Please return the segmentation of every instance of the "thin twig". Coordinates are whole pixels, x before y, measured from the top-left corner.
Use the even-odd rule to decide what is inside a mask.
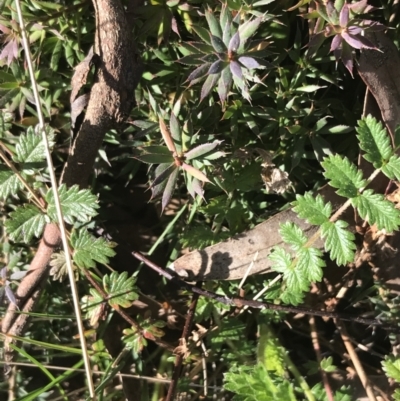
[[[185,348],[187,343],[193,322],[194,317],[197,304],[199,298],[199,294],[193,293],[191,301],[180,340],[180,345]],[[180,375],[181,375],[182,365],[184,358],[184,352],[177,353],[174,365],[174,369],[171,381],[165,401],[173,401],[175,395],[176,389]],[[196,283],[199,288],[201,287],[201,283]]]
[[[71,290],[79,335],[88,384],[90,397],[93,399],[95,398],[95,391],[92,377],[92,373],[85,339],[79,302],[79,298],[76,284],[74,274],[65,225],[59,197],[57,181],[45,128],[45,124],[38,90],[31,56],[30,52],[30,48],[26,33],[25,25],[19,0],[15,1],[18,17],[21,30],[22,42],[24,49],[30,77],[31,81],[32,89],[35,100],[39,124],[39,128],[42,135],[42,139],[45,149],[46,157],[54,198],[62,244],[65,254],[65,261],[67,266],[70,282]]]
[[[171,271],[171,273],[165,270],[148,259],[143,255],[135,250],[132,255],[139,260],[143,262],[149,267],[167,279],[173,282],[191,292],[213,299],[226,305],[235,306],[247,306],[258,309],[266,309],[297,314],[299,313],[314,316],[327,317],[327,318],[344,320],[372,326],[380,326],[385,329],[397,331],[400,330],[398,326],[387,324],[377,319],[373,319],[365,318],[355,315],[341,313],[321,311],[306,307],[280,305],[276,304],[245,299],[246,298],[236,297],[228,298],[213,292],[199,288],[194,285],[184,281]]]

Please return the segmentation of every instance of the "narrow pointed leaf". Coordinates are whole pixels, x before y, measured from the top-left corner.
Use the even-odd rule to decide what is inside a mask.
[[[181,130],[179,122],[174,113],[172,111],[170,118],[170,128],[172,137],[175,142],[179,142],[181,139]]]
[[[222,32],[221,27],[218,21],[211,10],[207,9],[205,12],[205,16],[211,33],[212,35],[217,37],[222,40]]]
[[[211,65],[209,70],[208,73],[209,75],[214,74],[218,74],[229,64],[220,60],[217,60]]]
[[[223,41],[219,37],[212,35],[211,36],[211,42],[214,49],[217,53],[223,53],[227,52],[227,49]]]
[[[206,182],[211,182],[204,173],[194,167],[189,165],[185,163],[183,163],[181,167],[191,175],[201,181]]]
[[[179,169],[177,169],[171,173],[168,179],[163,193],[162,202],[162,212],[163,212],[166,206],[167,206],[171,199],[175,189],[177,180],[178,178]]]
[[[178,168],[174,163],[170,165],[168,164],[163,164],[159,166],[163,166],[162,170],[159,174],[156,169],[156,174],[155,178],[150,187],[151,188],[155,187],[159,185],[165,180],[166,180],[173,171]],[[165,166],[166,168],[163,167]]]
[[[176,148],[174,142],[170,133],[164,121],[160,116],[159,118],[159,124],[161,133],[164,140],[168,148],[172,154],[177,154]]]
[[[208,76],[202,87],[201,92],[200,102],[206,97],[207,97],[216,84],[219,78],[219,74],[213,74]]]
[[[215,140],[217,141],[213,141],[215,142],[203,144],[196,147],[185,153],[185,159],[188,160],[199,158],[204,155],[213,151],[216,147],[222,143],[222,141]]]
[[[241,67],[239,63],[235,61],[231,61],[230,64],[230,69],[233,75],[240,79],[241,81],[243,78],[243,76]]]

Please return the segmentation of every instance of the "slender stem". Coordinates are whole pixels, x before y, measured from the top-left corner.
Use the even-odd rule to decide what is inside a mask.
[[[34,73],[34,69],[31,56],[29,43],[27,38],[25,26],[20,3],[20,0],[16,0],[15,5],[16,5],[20,28],[21,28],[22,43],[24,48],[26,61],[28,66],[29,73],[39,121],[39,129],[41,133],[46,155],[47,163],[53,192],[59,227],[61,236],[62,244],[65,254],[65,259],[68,271],[73,301],[79,335],[86,373],[90,397],[95,400],[95,391],[89,357],[87,349],[79,302],[79,297],[75,280],[71,257],[69,250],[67,235],[62,212],[58,191],[58,187],[50,149],[46,133],[45,125],[37,84]]]

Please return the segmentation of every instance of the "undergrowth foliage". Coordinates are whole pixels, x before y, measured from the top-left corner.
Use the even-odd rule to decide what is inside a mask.
[[[308,237],[301,227],[290,221],[280,224],[281,246],[274,247],[269,256],[273,268],[265,275],[247,277],[244,283],[223,280],[203,283],[203,287],[226,299],[239,294],[277,304],[299,305],[306,302],[312,309],[337,302],[335,289],[353,282],[347,308],[390,323],[399,319],[399,296],[378,279],[370,265],[353,269],[366,228],[385,239],[400,228],[400,210],[388,195],[373,191],[373,184],[384,176],[397,185],[400,181],[400,128],[392,138],[382,123],[370,115],[361,118],[364,91],[354,67],[360,50],[377,50],[368,34],[390,28],[398,35],[399,28],[390,17],[394,2],[382,1],[383,9],[374,8],[365,1],[275,0],[177,1],[158,0],[144,3],[133,12],[126,7],[145,67],[142,80],[135,94],[137,105],[125,125],[109,130],[96,162],[91,189],[58,187],[84,316],[86,320],[90,359],[105,376],[96,381],[98,396],[115,400],[125,397],[114,379],[125,361],[131,364],[129,371],[141,376],[140,400],[165,398],[168,385],[146,383],[142,377],[172,378],[177,359],[182,355],[184,372],[178,384],[178,399],[197,400],[200,385],[202,397],[241,401],[292,400],[353,400],[357,383],[345,380],[348,359],[333,324],[319,321],[312,333],[323,338],[323,355],[315,357],[305,321],[280,312],[229,306],[203,296],[198,300],[187,339],[180,338],[192,294],[172,287],[123,255],[126,247],[131,251],[148,249],[166,266],[184,251],[200,250],[249,229],[288,208],[317,229]],[[11,0],[1,2],[0,101],[0,199],[1,235],[0,294],[7,303],[16,304],[15,289],[27,271],[45,226],[58,220],[30,82],[21,47],[21,34]],[[59,177],[71,142],[71,116],[78,127],[80,117],[72,116],[69,100],[73,70],[85,57],[94,40],[93,7],[85,0],[51,2],[28,0],[23,5],[41,103],[47,121],[46,133]],[[18,347],[18,361],[29,362],[46,374],[47,384],[31,390],[37,374],[23,369],[15,375],[17,400],[52,399],[57,395],[68,399],[77,366],[66,359],[80,353],[65,280],[67,273],[64,251],[55,251],[50,262],[50,278],[22,347]],[[364,359],[370,374],[386,375],[392,382],[400,383],[400,361],[392,352],[399,343],[393,334],[356,326],[351,333],[359,343],[378,345],[378,360]],[[327,183],[343,200],[335,205],[316,192]],[[374,168],[368,177],[356,161],[359,152]],[[358,234],[343,216],[350,207],[356,213]],[[57,376],[45,364],[65,362],[66,372]],[[319,378],[333,373],[340,378],[332,388]],[[92,69],[82,91],[88,94],[96,72]],[[129,317],[123,325],[115,317],[117,311]],[[274,173],[285,180],[278,186]],[[393,399],[400,400],[400,391],[394,391]],[[118,353],[111,352],[110,338]],[[350,279],[341,277],[344,267]],[[336,280],[330,289],[330,275]],[[0,390],[7,391],[5,381]]]

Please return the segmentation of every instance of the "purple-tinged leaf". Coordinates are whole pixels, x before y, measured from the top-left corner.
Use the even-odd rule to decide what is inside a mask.
[[[379,32],[387,29],[388,28],[384,25],[378,22],[370,20],[363,20],[362,23],[362,25],[366,28],[364,29],[372,32]]]
[[[6,280],[7,276],[7,268],[6,266],[4,267],[0,270],[0,278],[4,281]]]
[[[356,26],[352,26],[348,28],[346,29],[348,30],[346,30],[348,34],[353,35],[359,35],[363,33],[363,29],[360,27]]]
[[[332,24],[337,25],[339,21],[338,14],[332,2],[330,1],[329,0],[326,4],[326,10],[329,20]]]
[[[170,116],[170,125],[171,135],[175,143],[176,142],[180,142],[181,140],[181,129],[178,120],[173,112],[172,112]]]
[[[324,32],[319,32],[311,37],[311,38],[308,45],[310,49],[307,55],[309,57],[310,57],[317,52],[317,51],[326,39]]]
[[[180,35],[178,27],[177,22],[174,16],[172,16],[171,19],[171,28],[180,38]]]
[[[231,72],[229,68],[227,68],[222,71],[221,76],[218,82],[218,87],[217,89],[219,97],[220,97],[221,103],[224,103],[226,100],[232,84],[232,76]]]
[[[330,51],[335,51],[341,47],[342,41],[342,37],[339,35],[335,35],[333,39],[331,45]]]
[[[205,12],[205,16],[212,35],[217,37],[221,39],[222,41],[222,32],[221,27],[219,23],[215,17],[212,11],[213,10],[207,9]]]
[[[162,212],[163,212],[166,206],[167,206],[171,199],[175,189],[176,184],[178,177],[179,169],[177,168],[172,173],[169,177],[165,188],[164,191],[162,199]]]
[[[209,70],[208,72],[209,76],[211,74],[219,74],[229,63],[224,62],[220,60],[217,60],[211,65]]]
[[[0,54],[0,60],[5,59],[7,59],[7,64],[9,67],[13,60],[18,58],[18,43],[16,39],[11,39],[4,47]]]
[[[212,53],[202,57],[202,60],[207,63],[212,63],[216,61],[221,59],[218,54]]]
[[[236,53],[239,48],[240,44],[240,39],[239,32],[236,32],[231,39],[228,46],[228,51]]]
[[[22,279],[23,278],[27,275],[28,271],[16,271],[11,274],[9,278],[11,279],[9,280],[17,280],[17,281]]]
[[[319,16],[320,16],[327,22],[331,22],[329,17],[328,14],[327,9],[325,4],[317,2],[316,5],[317,12]]]
[[[203,182],[211,182],[204,173],[192,166],[185,163],[183,163],[181,167],[189,174]]]
[[[214,87],[217,82],[219,78],[219,75],[217,74],[213,74],[208,76],[202,87],[201,92],[200,102],[207,96]]]
[[[240,36],[241,41],[244,42],[252,36],[257,30],[262,21],[262,17],[258,17],[257,19],[251,20],[246,21],[243,25],[240,26],[238,32]]]
[[[170,164],[163,163],[158,166],[158,167],[162,166],[162,172],[158,173],[156,170],[156,175],[153,181],[150,186],[150,188],[152,188],[158,186],[170,176],[170,174],[178,167],[174,164],[176,163]]]
[[[258,62],[257,60],[251,57],[242,56],[244,57],[239,57],[238,61],[245,67],[248,69],[252,69],[262,67]]]
[[[219,145],[223,142],[221,141],[217,140],[211,143],[202,144],[198,146],[185,153],[185,159],[188,160],[199,158],[199,157],[211,152],[212,151]]]
[[[343,63],[353,78],[353,55],[351,47],[345,42],[343,42],[342,45],[341,58]]]
[[[355,14],[363,14],[373,10],[376,9],[376,8],[367,4],[367,0],[362,0],[355,3],[351,4],[348,5],[349,9]]]
[[[209,63],[205,63],[197,68],[191,73],[187,79],[187,81],[193,81],[193,80],[201,78],[207,75],[208,70],[211,64]]]
[[[233,75],[240,79],[243,79],[243,76],[241,67],[239,63],[235,61],[231,61],[230,64],[230,69]]]
[[[339,23],[340,27],[344,28],[347,27],[349,21],[349,17],[350,11],[347,4],[344,4],[340,12],[339,17]]]
[[[377,49],[375,45],[369,40],[363,36],[359,35],[355,36],[349,34],[345,32],[342,32],[341,36],[350,46],[356,49],[365,49],[363,48],[370,49]]]
[[[211,36],[211,42],[214,49],[217,53],[223,53],[227,51],[227,49],[223,41],[219,37],[212,35]]]

